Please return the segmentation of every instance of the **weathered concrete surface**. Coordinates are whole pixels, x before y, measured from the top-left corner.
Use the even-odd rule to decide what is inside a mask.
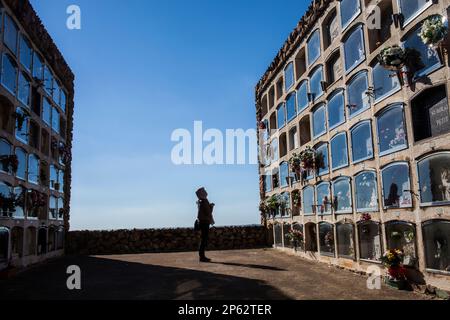
[[[366,278],[345,271],[308,261],[269,249],[259,250],[227,251],[210,252],[210,257],[215,260],[210,264],[199,264],[196,253],[178,253],[91,257],[66,257],[34,268],[17,276],[16,278],[0,282],[0,299],[300,299],[335,299],[370,300],[387,299],[402,300],[429,299],[428,297],[411,292],[401,292],[385,287],[377,292],[366,289]],[[66,289],[66,267],[74,264],[80,266],[82,271],[82,291],[75,292]]]

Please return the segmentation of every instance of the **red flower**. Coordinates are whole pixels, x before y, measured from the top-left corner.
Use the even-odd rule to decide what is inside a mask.
[[[391,277],[397,280],[402,280],[406,278],[407,271],[405,267],[401,266],[393,266],[388,269],[388,272]]]

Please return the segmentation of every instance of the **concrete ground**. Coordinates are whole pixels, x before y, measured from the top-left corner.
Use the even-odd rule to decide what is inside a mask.
[[[137,299],[141,300],[180,299],[186,300],[197,299],[236,299],[240,300],[265,299],[328,300],[332,299],[347,300],[421,300],[429,297],[411,292],[404,292],[385,287],[380,290],[371,291],[366,288],[366,278],[349,272],[309,261],[270,249],[212,252],[208,255],[214,260],[212,264],[199,264],[196,253],[151,254],[95,257],[66,257],[35,267],[8,280],[0,280],[0,300],[9,299],[74,299],[78,300],[97,299]],[[66,284],[67,277],[66,270],[69,265],[79,265],[82,273],[82,291],[68,291]]]

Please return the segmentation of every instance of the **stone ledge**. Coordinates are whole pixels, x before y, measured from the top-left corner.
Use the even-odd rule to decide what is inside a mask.
[[[151,253],[194,251],[198,249],[200,234],[191,228],[180,228],[176,229],[159,229],[100,231],[77,231],[69,232],[67,236],[66,247],[66,253],[72,255],[101,255],[124,254]],[[239,227],[223,227],[211,229],[208,250],[219,250],[250,249],[268,247],[267,238],[267,230],[262,226],[243,226]]]
[[[423,295],[428,296],[434,299],[446,300],[450,301],[450,292],[441,289],[431,285],[414,283],[415,282],[410,282],[409,285],[411,290],[408,290]],[[323,261],[319,260],[315,260],[309,259],[307,257],[300,254],[291,249],[286,250],[286,248],[274,248],[281,252],[285,253],[303,260],[324,265],[328,265],[329,267],[355,274],[356,275],[364,277],[368,277],[369,275],[366,271],[347,267],[332,263],[327,263]]]

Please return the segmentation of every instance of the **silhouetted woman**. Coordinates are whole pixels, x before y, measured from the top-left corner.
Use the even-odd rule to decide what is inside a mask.
[[[210,204],[207,198],[208,194],[204,188],[200,188],[196,193],[198,199],[197,205],[198,203],[198,218],[201,235],[201,240],[200,244],[199,249],[200,262],[211,262],[211,260],[206,257],[205,252],[208,244],[209,232],[210,226],[215,224],[213,216],[214,204]]]

